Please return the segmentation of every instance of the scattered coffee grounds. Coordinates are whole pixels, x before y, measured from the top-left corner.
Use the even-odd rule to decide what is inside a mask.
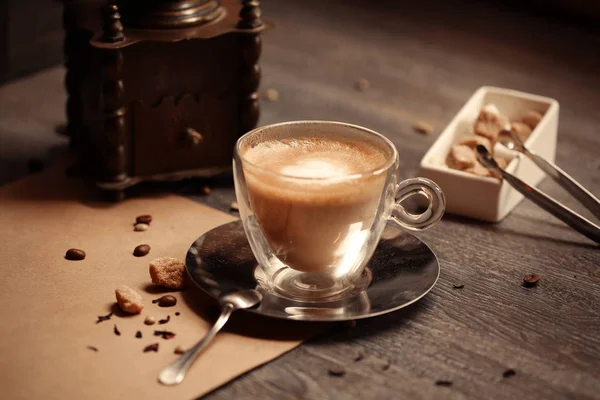
[[[534,274],[528,274],[523,277],[523,285],[526,287],[532,287],[536,286],[539,280],[539,276],[538,276]]]
[[[391,366],[391,362],[389,360],[385,362],[387,363],[383,365],[382,368],[383,371],[387,371]]]
[[[239,207],[237,202],[232,202],[230,206],[230,209],[233,211],[239,211]]]
[[[423,134],[429,134],[433,132],[433,127],[431,124],[421,121],[417,121],[413,127],[413,129],[417,132]]]
[[[177,303],[177,298],[171,295],[166,295],[152,301],[154,303],[158,303],[158,306],[163,307],[171,307],[176,305]]]
[[[146,352],[155,351],[153,352],[158,352],[159,344],[157,343],[153,343],[155,344],[151,344],[145,347],[143,351],[144,353]]]
[[[134,231],[147,231],[150,225],[142,223],[138,223],[134,225]]]
[[[181,315],[180,312],[175,312],[175,316],[180,316]]]
[[[140,223],[149,225],[152,221],[152,216],[150,215],[143,215],[136,217],[136,223]]]
[[[150,251],[150,246],[146,244],[141,244],[134,248],[133,255],[137,257],[142,257],[147,255]]]
[[[84,251],[79,249],[71,248],[66,252],[65,257],[68,260],[81,260],[85,259],[86,255]]]
[[[267,101],[272,102],[276,102],[279,98],[279,92],[275,89],[271,88],[267,88],[264,93],[264,97]]]
[[[355,82],[355,88],[359,91],[363,92],[370,88],[371,84],[370,83],[367,79],[363,78],[359,79]]]
[[[328,372],[330,376],[339,377],[343,377],[346,373],[345,369],[341,367],[333,367],[335,368],[330,368],[329,367]]]
[[[99,323],[108,320],[112,317],[113,313],[112,312],[107,315],[103,316],[98,316],[97,319],[96,323]]]
[[[364,359],[364,355],[362,353],[358,353],[356,357],[354,359],[355,362],[358,362]]]
[[[98,349],[96,347],[88,345],[87,348],[95,352],[98,352]]]
[[[453,385],[453,381],[447,380],[438,380],[434,383],[438,386],[442,386],[449,387]]]
[[[186,349],[181,346],[177,346],[174,350],[175,355],[176,354],[178,354],[180,355],[185,353],[186,351]]]
[[[503,376],[504,378],[508,378],[513,376],[516,375],[516,371],[513,369],[509,368],[503,372]]]
[[[35,159],[32,159],[28,160],[27,164],[27,168],[29,173],[37,173],[41,172],[44,168],[44,162],[38,159],[33,158]]]
[[[453,288],[456,289],[463,289],[465,285],[463,284],[453,284]]]
[[[157,322],[160,324],[165,324],[169,322],[170,320],[170,314],[166,319],[162,319]]]
[[[211,188],[208,186],[204,186],[202,189],[202,193],[205,195],[209,195],[211,192]]]
[[[135,337],[138,338],[142,338],[142,334],[141,331],[137,331]]]
[[[176,334],[172,332],[168,331],[155,330],[154,333],[155,336],[160,336],[164,339],[168,340],[173,338]]]
[[[147,325],[152,325],[156,323],[156,319],[155,318],[151,316],[147,316],[144,321],[144,324]],[[154,301],[153,302],[154,304]]]
[[[121,333],[118,329],[117,325],[115,323],[113,331],[115,335],[120,336],[121,334]]]

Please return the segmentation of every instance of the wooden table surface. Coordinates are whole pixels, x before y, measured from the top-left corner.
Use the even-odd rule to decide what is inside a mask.
[[[269,399],[407,399],[520,399],[600,399],[600,248],[526,200],[500,224],[483,223],[448,215],[436,228],[420,235],[437,253],[442,267],[440,281],[427,297],[407,309],[373,319],[358,321],[355,327],[339,327],[208,395],[208,399],[254,398]],[[490,85],[512,88],[552,97],[561,102],[557,163],[594,193],[600,196],[600,36],[590,28],[567,24],[548,16],[514,10],[497,4],[468,5],[457,1],[440,5],[338,0],[326,1],[263,1],[263,15],[278,27],[263,38],[263,88],[276,88],[280,94],[278,102],[263,102],[261,124],[298,119],[342,120],[372,128],[390,137],[400,152],[402,178],[416,175],[420,158],[460,107],[479,86]],[[53,160],[66,152],[66,140],[53,133],[53,126],[63,121],[62,68],[56,68],[0,88],[0,180],[5,183],[24,174],[29,157]],[[205,182],[192,181],[162,186],[226,211],[234,197],[230,176]],[[548,178],[539,188],[577,210],[583,209]],[[528,289],[521,286],[523,275],[534,272],[542,277],[537,287]],[[411,128],[416,121],[426,121],[436,128],[432,135],[418,134]],[[353,85],[360,77],[370,81],[371,89],[360,93]],[[342,366],[348,371],[343,378],[328,376],[328,368]],[[214,188],[210,197],[198,194],[206,182]],[[436,379],[453,381],[452,387],[436,386]],[[504,370],[514,368],[516,375],[503,379]],[[361,362],[352,361],[359,352],[365,355]],[[454,289],[452,284],[464,284],[464,289]]]

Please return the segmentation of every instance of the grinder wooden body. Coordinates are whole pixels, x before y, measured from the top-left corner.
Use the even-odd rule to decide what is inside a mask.
[[[257,0],[152,0],[109,3],[94,0],[86,2],[64,0],[65,51],[68,133],[77,155],[77,167],[80,172],[119,199],[123,197],[124,189],[145,180],[172,180],[195,176],[210,176],[230,168],[233,146],[238,137],[256,126],[259,116],[258,90],[260,79],[259,57],[261,50],[261,33],[266,29]]]

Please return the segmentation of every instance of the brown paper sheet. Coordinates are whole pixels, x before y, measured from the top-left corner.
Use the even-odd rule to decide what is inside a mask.
[[[232,317],[234,330],[222,333],[192,367],[183,383],[175,387],[164,387],[157,382],[157,373],[177,357],[173,352],[176,346],[190,347],[207,331],[209,324],[204,316],[212,301],[193,286],[175,295],[179,301],[174,308],[161,308],[150,302],[161,295],[149,283],[148,263],[157,256],[168,256],[183,259],[190,244],[201,234],[221,224],[231,221],[234,217],[175,195],[128,200],[118,204],[98,202],[97,192],[81,182],[64,177],[64,166],[57,166],[42,173],[0,188],[0,309],[2,313],[0,328],[0,394],[5,399],[155,399],[194,398],[203,395],[243,373],[271,360],[296,347],[304,340],[323,330],[323,326],[280,322],[238,312]],[[115,304],[114,289],[121,284],[129,285],[143,295],[145,307],[140,316],[113,316],[111,320],[96,324],[97,316],[109,313]],[[150,213],[154,219],[148,232],[134,232],[132,225],[136,216]],[[84,261],[67,261],[63,255],[71,247],[83,249],[88,254]],[[164,325],[145,326],[142,322],[148,314],[160,319],[170,315],[171,321]],[[132,255],[133,248],[141,243],[150,244],[151,253],[138,259]],[[170,341],[152,335],[155,329],[166,329],[177,333]],[[144,346],[158,342],[159,352],[143,353]],[[119,337],[112,332],[115,323],[121,333]],[[134,338],[137,330],[142,331],[143,339]],[[95,346],[99,351],[92,351],[86,346]]]

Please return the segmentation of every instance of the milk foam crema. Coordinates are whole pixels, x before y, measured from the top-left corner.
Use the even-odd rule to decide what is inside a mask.
[[[279,141],[266,141],[258,144],[245,152],[244,159],[256,166],[267,169],[272,172],[290,177],[323,179],[324,178],[339,178],[349,175],[364,173],[382,167],[386,161],[385,156],[380,149],[372,145],[364,143],[332,138],[297,138]]]

